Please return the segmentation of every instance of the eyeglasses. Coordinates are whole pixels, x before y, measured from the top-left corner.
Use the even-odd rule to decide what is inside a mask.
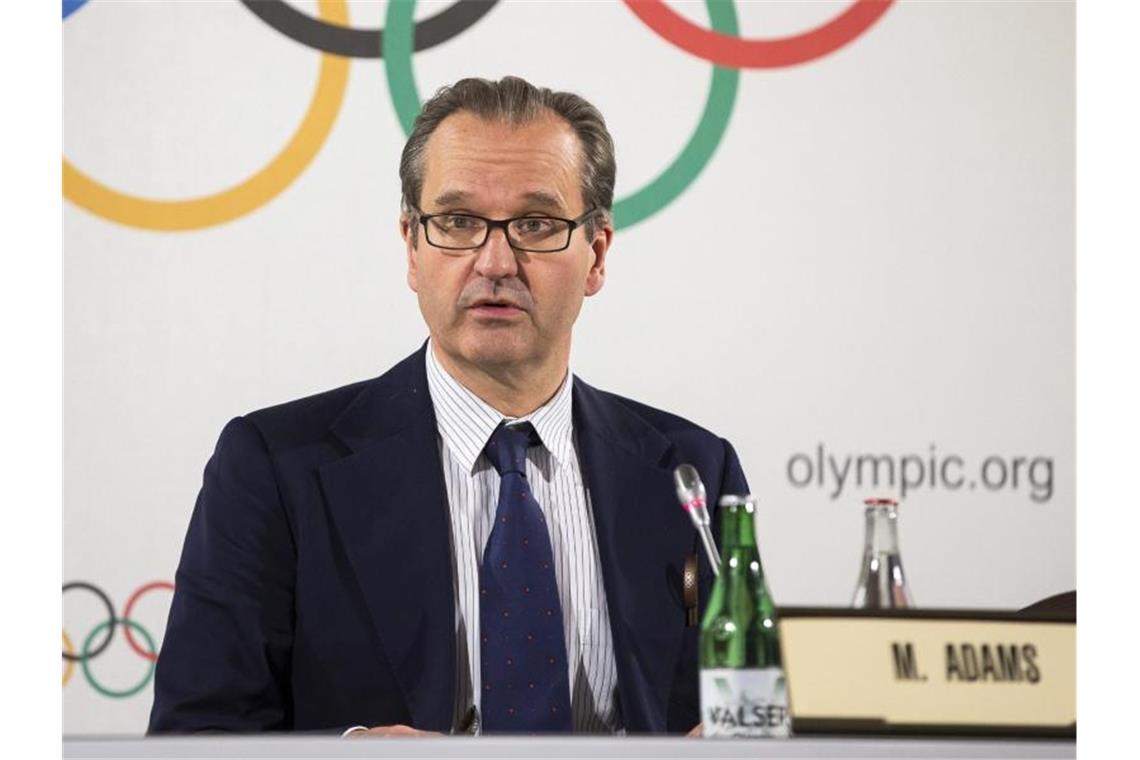
[[[419,209],[415,209],[424,228],[427,241],[430,245],[441,249],[464,251],[477,249],[485,244],[492,229],[502,228],[510,245],[516,251],[547,253],[562,251],[569,247],[573,231],[591,217],[598,213],[599,209],[593,208],[575,219],[544,216],[527,216],[496,220],[474,215],[453,213],[425,214]]]

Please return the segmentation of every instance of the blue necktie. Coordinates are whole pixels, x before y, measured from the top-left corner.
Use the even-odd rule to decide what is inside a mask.
[[[483,732],[569,732],[572,728],[568,670],[562,615],[547,524],[529,486],[525,473],[526,451],[535,433],[529,422],[514,427],[498,426],[483,451],[502,477],[494,525],[483,554],[480,600],[482,699],[481,719]]]

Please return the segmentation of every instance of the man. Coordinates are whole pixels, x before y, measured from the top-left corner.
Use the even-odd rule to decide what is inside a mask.
[[[166,636],[157,669],[150,731],[332,730],[382,734],[432,732],[687,732],[698,723],[696,627],[687,626],[680,576],[685,558],[696,551],[697,537],[674,497],[671,472],[681,461],[695,464],[707,484],[712,505],[723,492],[748,492],[736,455],[727,442],[675,416],[590,387],[568,372],[572,327],[585,298],[601,291],[612,236],[613,146],[601,115],[585,100],[509,77],[498,82],[465,78],[426,102],[402,155],[402,230],[411,285],[431,336],[424,347],[378,378],[240,417],[227,424],[208,466],[183,550]]]

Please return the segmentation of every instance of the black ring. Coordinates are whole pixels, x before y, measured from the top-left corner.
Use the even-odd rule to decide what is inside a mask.
[[[381,58],[383,54],[383,30],[350,28],[327,23],[303,13],[280,0],[241,0],[242,4],[267,24],[284,35],[311,48],[346,57],[365,58]],[[433,47],[449,40],[467,29],[489,12],[498,0],[461,0],[429,18],[415,23],[413,49],[419,51]]]
[[[107,609],[110,622],[103,642],[87,654],[87,658],[94,658],[103,652],[110,644],[117,623],[113,604],[107,595],[100,589],[92,584],[84,582],[71,582],[63,585],[62,589],[63,594],[72,589],[82,589],[90,591],[100,598]],[[84,659],[82,654],[76,655],[63,652],[63,658],[72,661],[78,662]]]

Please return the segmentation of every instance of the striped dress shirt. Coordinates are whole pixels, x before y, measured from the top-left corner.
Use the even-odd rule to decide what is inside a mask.
[[[559,390],[547,403],[522,418],[505,417],[449,375],[437,360],[430,342],[426,355],[427,383],[437,420],[438,442],[449,506],[456,615],[457,684],[453,726],[464,726],[473,708],[477,729],[481,687],[479,579],[483,553],[494,522],[501,476],[481,452],[498,424],[530,421],[543,445],[529,448],[526,466],[528,482],[550,528],[550,539],[562,609],[574,732],[603,733],[619,731],[621,723],[615,692],[617,680],[610,623],[589,496],[582,477],[572,419],[572,375],[568,372]]]

